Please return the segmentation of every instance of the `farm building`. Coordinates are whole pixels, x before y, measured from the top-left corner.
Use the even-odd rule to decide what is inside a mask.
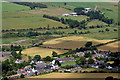
[[[70,14],[63,14],[61,15],[65,17],[70,16]]]
[[[90,11],[94,11],[94,9],[89,8],[85,8],[85,10],[82,10],[86,13],[88,13]]]
[[[61,15],[65,17],[70,16],[77,16],[77,13],[69,13],[67,14],[63,14]]]
[[[20,64],[25,62],[22,60],[17,59],[15,62],[16,64]]]

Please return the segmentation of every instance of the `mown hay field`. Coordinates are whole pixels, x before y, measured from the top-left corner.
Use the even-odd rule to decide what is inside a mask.
[[[105,78],[109,76],[113,76],[114,78],[118,78],[118,73],[48,73],[50,74],[36,76],[32,77],[29,78]]]
[[[111,43],[103,46],[98,47],[99,50],[108,51],[109,50],[113,52],[120,52],[119,47],[119,45],[120,41],[116,41],[118,42]]]
[[[52,52],[54,51],[58,53],[58,54],[62,54],[68,51],[64,50],[62,50],[52,49],[43,48],[35,47],[31,47],[33,48],[29,48],[22,51],[22,54],[26,54],[30,56],[40,55],[42,58],[48,56],[52,56]]]
[[[24,11],[23,12],[34,14],[44,14],[56,16],[61,16],[62,14],[69,13],[73,12],[74,11],[70,11],[63,8],[47,8],[45,9],[40,9],[36,10]]]

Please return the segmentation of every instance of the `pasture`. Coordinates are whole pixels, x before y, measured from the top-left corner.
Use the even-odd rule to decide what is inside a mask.
[[[81,15],[79,16],[74,16],[62,17],[65,19],[70,19],[79,21],[79,22],[83,20],[87,20],[88,17],[86,16]]]
[[[2,38],[2,44],[9,44],[13,42],[15,42],[21,40],[26,40],[30,38],[22,37],[14,37],[16,38],[12,37],[10,38]]]
[[[60,17],[63,13],[70,12],[70,11],[63,8],[56,8],[56,10],[49,8],[44,9],[40,9],[30,10],[29,7],[24,6],[8,2],[3,2],[2,10],[3,8],[2,14],[3,12],[2,19],[2,29],[25,29],[32,28],[47,27],[49,25],[51,27],[57,27],[62,26],[64,27],[68,25],[63,24],[60,22],[55,21],[53,20],[47,19],[42,17],[44,13],[45,14],[56,15],[60,15]]]
[[[42,75],[31,77],[28,78],[105,78],[109,76],[113,76],[114,78],[118,78],[118,73],[51,73],[43,75]]]
[[[30,8],[29,7],[16,4],[8,2],[2,2],[2,12],[7,12],[5,13],[12,12],[18,12],[19,11],[30,10]]]
[[[64,27],[68,25],[63,24],[60,22],[55,21],[53,20],[47,19],[42,17],[42,15],[31,14],[22,12],[17,12],[15,13],[8,13],[10,14],[7,13],[3,14],[3,29],[25,29],[32,28],[47,27],[49,25],[51,27],[56,27],[63,26]]]
[[[35,47],[31,47],[33,48],[29,48],[22,51],[22,54],[26,54],[30,56],[40,55],[42,58],[48,56],[52,56],[52,52],[54,51],[58,53],[58,54],[62,54],[68,51],[64,50],[62,50],[52,49],[43,48]]]
[[[97,20],[93,20],[87,23],[89,24],[86,25],[87,27],[92,26],[98,26],[96,25],[102,26],[109,25],[105,23],[96,19]]]

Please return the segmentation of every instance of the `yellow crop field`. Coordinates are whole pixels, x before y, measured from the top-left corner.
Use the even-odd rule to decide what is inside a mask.
[[[66,37],[54,39],[47,41],[43,43],[44,45],[42,46],[46,46],[49,47],[47,46],[54,48],[61,48],[74,49],[82,47],[86,44],[86,42],[90,41],[93,42],[93,45],[98,45],[96,44],[105,43],[113,40],[115,39],[109,39],[99,40],[91,38],[78,36],[68,36],[70,37]]]
[[[30,56],[40,55],[42,58],[48,56],[52,56],[52,51],[54,51],[58,53],[58,54],[62,54],[67,51],[63,50],[59,50],[55,49],[49,49],[36,47],[31,47],[33,48],[29,48],[22,51],[22,54],[26,54]]]
[[[32,78],[105,78],[109,76],[113,76],[114,78],[118,78],[118,73],[49,73],[51,74],[41,75],[33,77],[29,77]]]

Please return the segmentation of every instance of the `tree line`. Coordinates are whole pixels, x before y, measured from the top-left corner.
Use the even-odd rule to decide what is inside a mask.
[[[20,5],[29,6],[31,10],[37,8],[47,8],[47,5],[41,3],[35,2],[12,2]]]
[[[85,20],[84,20],[80,22],[76,20],[68,19],[66,19],[62,18],[64,17],[60,18],[54,16],[46,15],[44,13],[43,17],[46,18],[51,19],[57,21],[58,21],[64,24],[68,24],[69,26],[69,28],[77,28],[75,27],[85,28],[86,22]]]
[[[60,26],[56,27],[44,27],[34,28],[22,29],[14,29],[6,30],[2,30],[2,32],[9,32],[16,31],[20,32],[23,31],[21,32],[26,31],[32,31],[45,30],[49,30],[62,29],[69,29],[69,27],[67,26],[65,27]]]
[[[47,31],[43,33],[30,31],[29,32],[23,33],[20,32],[16,33],[12,33],[10,32],[2,35],[3,38],[14,37],[29,37],[43,35],[49,35],[56,34],[60,35],[64,34],[64,31],[55,31],[53,32]]]

